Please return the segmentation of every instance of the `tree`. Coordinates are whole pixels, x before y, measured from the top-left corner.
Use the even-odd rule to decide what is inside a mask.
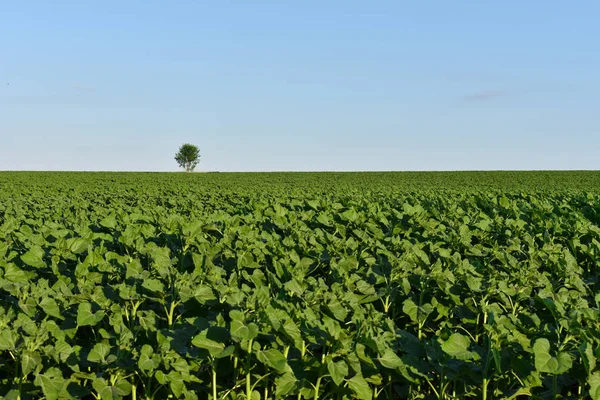
[[[200,160],[200,156],[198,147],[192,144],[186,143],[181,146],[178,153],[176,154],[175,159],[181,168],[185,168],[186,172],[191,172],[196,167]]]

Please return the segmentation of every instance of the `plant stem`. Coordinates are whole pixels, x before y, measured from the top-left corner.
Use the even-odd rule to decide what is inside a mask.
[[[302,340],[301,356],[301,360],[304,361],[305,354],[306,352],[306,345],[304,340]],[[302,394],[298,393],[297,398],[297,400],[301,400],[301,395]]]
[[[444,368],[442,365],[442,370],[440,378],[440,384],[439,399],[442,400],[445,398],[445,387],[444,383],[445,379],[444,380],[445,374]]]
[[[177,303],[173,301],[172,300],[170,307],[170,309],[168,315],[168,323],[169,327],[171,327],[173,323],[173,317],[175,308],[177,305]]]
[[[492,356],[493,357],[492,353],[491,344],[491,340],[488,336],[487,341],[488,346],[486,357],[483,374],[482,391],[482,400],[486,400],[487,396],[487,388],[489,381],[488,373],[491,361]]]
[[[216,361],[213,361],[212,366],[212,388],[213,400],[216,400],[217,398],[217,382],[216,384],[217,379],[216,366]]]
[[[251,380],[251,374],[250,370],[251,364],[252,344],[252,340],[251,338],[248,342],[247,350],[248,356],[247,354],[246,367],[246,398],[247,400],[251,400],[252,391]]]
[[[484,377],[483,379],[482,388],[482,400],[486,400],[487,398],[487,391],[488,379]]]
[[[319,390],[324,370],[325,362],[325,352],[323,352],[321,360],[321,365],[319,371],[319,375],[316,382],[314,400],[317,400],[319,395]]]

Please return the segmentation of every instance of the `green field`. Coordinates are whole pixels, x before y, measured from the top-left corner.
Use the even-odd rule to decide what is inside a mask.
[[[337,399],[600,399],[600,204],[600,172],[238,173],[104,173],[0,172],[0,399],[48,399]]]

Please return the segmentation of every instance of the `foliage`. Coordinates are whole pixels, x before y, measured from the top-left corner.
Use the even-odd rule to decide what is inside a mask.
[[[192,172],[200,161],[200,156],[198,147],[192,144],[186,143],[181,146],[178,152],[175,157],[175,159],[180,167],[185,168],[186,172]]]
[[[0,173],[0,397],[59,399],[77,398],[282,399],[430,399],[600,398],[600,256],[600,174],[575,172],[571,173],[309,174],[198,174],[187,180],[176,174],[67,173]]]

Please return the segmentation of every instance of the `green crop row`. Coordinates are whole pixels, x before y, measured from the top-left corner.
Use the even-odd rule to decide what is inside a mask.
[[[0,397],[8,399],[304,399],[600,399],[600,189],[598,172],[487,173],[223,174],[0,173]]]

